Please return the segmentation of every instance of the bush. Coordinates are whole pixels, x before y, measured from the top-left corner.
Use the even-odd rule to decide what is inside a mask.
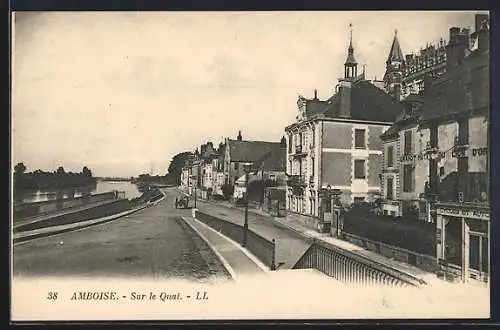
[[[222,189],[223,195],[225,200],[229,200],[232,196],[234,192],[234,185],[226,184],[225,183],[222,187]]]

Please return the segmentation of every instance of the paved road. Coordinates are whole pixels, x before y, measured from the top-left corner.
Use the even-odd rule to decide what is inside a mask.
[[[299,259],[309,247],[312,244],[305,238],[301,237],[287,228],[283,228],[267,217],[249,213],[248,215],[249,229],[269,240],[276,239],[276,264],[282,269],[291,269]],[[200,211],[222,219],[227,220],[240,225],[244,225],[244,212],[237,209],[233,209],[202,201],[198,201],[197,206]]]
[[[217,258],[205,243],[184,223],[178,217],[190,215],[190,210],[178,210],[174,208],[174,198],[178,193],[172,189],[166,189],[166,199],[157,205],[108,223],[76,231],[39,239],[14,246],[13,257],[13,276],[30,276],[51,275],[66,276],[70,275],[87,276],[122,276],[173,277],[200,281],[217,280],[230,276]]]

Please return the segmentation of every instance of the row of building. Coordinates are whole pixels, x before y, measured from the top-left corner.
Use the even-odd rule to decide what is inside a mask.
[[[318,99],[316,90],[312,98],[299,97],[296,121],[285,128],[285,134],[280,142],[244,141],[240,133],[235,141],[227,138],[215,150],[210,142],[205,144],[185,166],[182,177],[182,186],[193,187],[193,177],[198,188],[213,194],[224,195],[224,186],[236,186],[233,196],[237,198],[241,192],[244,163],[252,163],[252,179],[275,180],[283,193],[275,198],[284,198],[287,211],[310,216],[321,222],[327,221],[325,214],[331,211],[331,191],[335,191],[344,205],[362,202],[380,202],[380,213],[436,223],[437,255],[439,259],[453,260],[458,258],[463,272],[468,272],[471,257],[476,259],[474,269],[485,267],[485,258],[489,258],[489,48],[488,15],[476,14],[474,32],[457,27],[449,28],[449,42],[440,41],[437,45],[428,45],[417,54],[403,55],[396,32],[388,55],[383,83],[366,79],[364,73],[359,74],[351,35],[343,76],[333,88],[332,96],[324,100]],[[459,237],[465,248],[451,253],[445,238],[451,233]]]

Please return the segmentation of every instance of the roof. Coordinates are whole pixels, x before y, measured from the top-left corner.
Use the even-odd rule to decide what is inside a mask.
[[[286,171],[286,146],[279,148],[275,148],[254,162],[254,170],[282,171]]]
[[[281,147],[281,142],[254,141],[248,141],[232,140],[228,139],[228,143],[230,156],[230,160],[233,162],[254,162],[258,160],[270,152],[277,149],[279,150]]]
[[[404,108],[397,117],[394,124],[386,131],[381,135],[381,139],[388,139],[396,134],[404,128],[413,126],[417,125],[420,118],[420,111],[423,101],[423,96],[419,94],[410,94],[408,97],[401,101],[401,103],[404,107]]]
[[[350,118],[356,120],[386,122],[394,122],[399,114],[404,108],[401,103],[391,98],[392,97],[366,80],[360,80],[353,83],[351,91],[351,101]],[[329,99],[330,104],[323,113],[326,117],[337,117],[339,114],[341,97],[338,93]]]
[[[400,47],[399,42],[397,36],[397,32],[396,30],[394,37],[391,47],[388,57],[387,61],[388,63],[393,62],[402,62],[404,61],[404,57]]]
[[[345,64],[348,65],[348,64],[355,65],[357,64],[357,62],[354,56],[354,50],[352,46],[353,45],[350,45],[348,51],[348,55]]]
[[[489,110],[489,52],[480,52],[477,50],[472,53],[458,66],[448,71],[430,85],[427,90],[424,96],[424,103],[422,109],[422,118],[423,122],[427,122],[431,120],[452,116],[460,113],[477,110]]]

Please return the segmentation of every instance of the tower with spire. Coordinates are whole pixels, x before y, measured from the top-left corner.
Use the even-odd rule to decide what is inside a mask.
[[[401,100],[403,86],[404,61],[404,57],[402,52],[400,46],[397,35],[397,30],[395,30],[393,40],[389,54],[386,63],[386,69],[384,77],[384,86],[387,93],[397,100]]]
[[[356,77],[357,75],[357,64],[356,60],[354,56],[354,49],[352,43],[352,32],[353,28],[352,24],[349,24],[350,34],[350,41],[348,49],[348,53],[346,61],[344,64],[344,79],[351,79]]]

